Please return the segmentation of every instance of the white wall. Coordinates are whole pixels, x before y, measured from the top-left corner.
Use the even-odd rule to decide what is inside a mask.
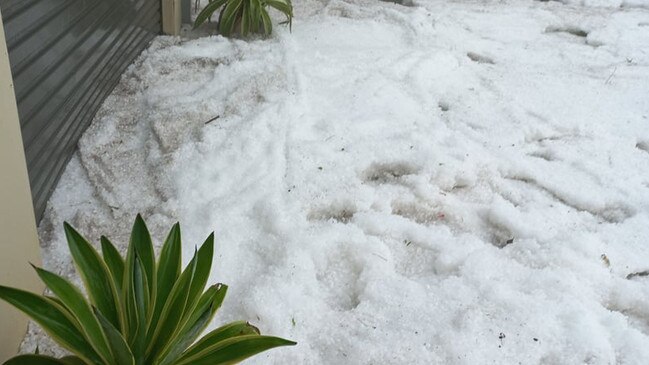
[[[0,285],[17,287],[35,292],[41,293],[43,288],[29,263],[40,264],[40,251],[34,216],[20,128],[1,14],[0,15]],[[0,364],[16,353],[19,345],[25,334],[27,323],[27,317],[4,302],[0,300]]]

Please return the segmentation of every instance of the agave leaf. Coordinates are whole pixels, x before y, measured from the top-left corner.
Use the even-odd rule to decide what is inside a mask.
[[[231,35],[234,29],[236,23],[238,12],[237,10],[241,7],[243,0],[229,0],[225,6],[221,15],[221,18],[219,22],[219,32],[224,35],[227,36]]]
[[[6,301],[25,313],[37,323],[56,341],[65,348],[78,355],[88,362],[95,364],[101,364],[102,362],[100,358],[71,319],[66,314],[65,310],[61,309],[58,305],[44,297],[23,290],[2,286],[0,286],[0,298]]]
[[[262,21],[263,29],[264,27],[264,34],[271,34],[272,32],[272,22],[266,9],[265,8],[261,8],[260,12]]]
[[[132,345],[137,335],[138,325],[138,320],[135,299],[135,291],[133,278],[135,274],[136,259],[137,255],[134,246],[130,244],[128,247],[125,262],[125,266],[122,286],[121,297],[123,302],[122,315],[124,319],[121,333],[123,333],[128,344]]]
[[[250,26],[249,19],[250,9],[249,5],[250,1],[243,1],[242,6],[240,13],[241,19],[241,35],[245,37],[248,35],[249,31],[249,24]]]
[[[204,23],[211,15],[229,0],[217,0],[209,3],[198,15],[194,23],[194,29]]]
[[[169,332],[162,335],[164,341],[160,342],[160,346],[151,354],[157,359],[169,352],[176,338],[182,337],[182,332],[187,325],[187,323],[200,299],[210,272],[213,256],[214,233],[211,233],[195,255],[193,261],[195,262],[190,284],[186,294],[184,306],[177,311],[177,316],[167,318],[174,318],[173,326],[168,327]]]
[[[188,320],[186,326],[190,326],[197,321],[200,316],[202,311],[206,308],[211,305],[212,307],[212,317],[221,306],[225,297],[227,292],[228,286],[224,284],[217,284],[213,285],[202,295],[196,308],[191,315]]]
[[[208,279],[212,264],[213,258],[214,233],[211,233],[198,251],[197,256],[196,267],[188,294],[187,303],[185,312],[188,316],[196,305],[200,297],[203,292]]]
[[[192,365],[215,365],[234,364],[242,361],[251,356],[270,349],[283,346],[291,346],[297,344],[295,342],[276,337],[256,335],[244,335],[226,339],[215,344],[192,356],[178,362],[177,365],[191,364]]]
[[[134,301],[136,313],[135,315],[137,328],[135,337],[132,343],[132,348],[136,363],[141,364],[144,359],[146,347],[146,342],[147,322],[149,307],[149,292],[147,278],[144,272],[144,266],[139,256],[136,255],[135,260],[135,266],[133,272],[133,287]]]
[[[257,33],[259,28],[259,24],[260,20],[258,16],[258,8],[260,5],[258,0],[249,0],[249,10],[247,14],[248,18],[248,23],[250,28],[250,32],[253,33]]]
[[[144,360],[147,337],[147,323],[152,318],[151,303],[155,301],[156,274],[155,265],[155,257],[150,234],[142,217],[138,213],[133,226],[125,266],[123,296],[124,294],[125,310],[128,321],[127,341],[131,347],[136,363],[140,363]]]
[[[68,314],[69,317],[75,317],[60,299],[56,297],[47,295],[43,295],[43,297],[59,306],[61,310]],[[39,349],[37,345],[36,351],[37,350],[36,354],[39,354]]]
[[[61,360],[53,357],[35,354],[24,354],[12,358],[3,363],[3,365],[67,365],[69,364]]]
[[[266,4],[273,8],[274,8],[283,13],[286,17],[286,21],[289,25],[289,29],[291,32],[292,28],[293,8],[290,0],[266,0]],[[285,25],[285,22],[281,23]]]
[[[66,365],[87,365],[82,359],[76,356],[66,356],[59,359]]]
[[[154,328],[156,327],[163,308],[173,287],[181,272],[181,233],[180,226],[177,222],[170,231],[161,250],[159,262],[157,270],[157,286],[153,311],[151,320],[149,324],[149,328]]]
[[[87,289],[91,301],[116,327],[120,323],[118,311],[119,302],[117,297],[116,288],[112,280],[108,269],[96,250],[75,230],[66,222],[64,226],[69,248],[80,275]]]
[[[266,0],[266,4],[271,7],[276,9],[281,12],[290,19],[292,16],[292,6],[289,1],[281,0]]]
[[[255,20],[254,15],[256,11],[255,8],[255,0],[247,0],[246,5],[247,3],[247,8],[245,13],[243,14],[243,18],[246,19],[247,33],[247,34],[251,34],[256,32],[255,28]]]
[[[121,256],[118,251],[106,236],[101,236],[100,242],[101,240],[102,255],[105,262],[111,274],[113,281],[118,292],[121,291],[121,287],[123,282],[124,272],[124,260]]]
[[[135,361],[132,353],[126,341],[122,335],[100,312],[93,308],[94,312],[98,319],[103,329],[110,347],[112,351],[116,364],[123,365],[135,365]]]
[[[151,237],[147,227],[142,217],[138,214],[132,229],[130,241],[130,245],[134,246],[137,255],[141,261],[146,279],[146,281],[149,285],[149,289],[154,289],[156,284],[155,257]],[[152,294],[153,293],[149,292],[147,294],[151,300]]]
[[[194,275],[195,275],[197,263],[197,253],[195,253],[193,258],[177,280],[162,311],[159,321],[149,341],[146,352],[148,359],[155,359],[166,346],[169,340],[180,326],[187,302],[188,295]]]
[[[122,288],[123,310],[126,320],[122,333],[126,334],[126,340],[132,348],[137,363],[143,352],[141,344],[146,338],[149,304],[156,299],[149,288],[156,284],[149,281],[155,281],[155,263],[150,235],[142,218],[138,213],[134,223],[125,261],[125,268]],[[148,270],[154,273],[149,274]]]
[[[194,325],[190,328],[178,338],[174,339],[167,348],[166,353],[164,351],[161,355],[162,360],[154,362],[157,364],[164,365],[172,364],[192,342],[195,337],[199,335],[202,330],[209,322],[211,310],[209,306],[201,315]]]
[[[259,330],[255,327],[245,321],[237,321],[225,325],[210,332],[203,337],[196,343],[186,351],[182,355],[179,361],[182,362],[187,359],[193,357],[208,348],[220,342],[233,337],[248,335],[259,335]]]
[[[102,328],[89,305],[86,301],[81,292],[72,284],[60,276],[46,270],[33,266],[39,276],[50,290],[58,297],[65,308],[67,308],[78,322],[82,331],[86,338],[93,348],[101,357],[105,363],[109,364],[114,363],[108,344],[103,332]]]
[[[159,358],[162,359],[159,364],[170,364],[177,360],[181,353],[191,345],[210,322],[216,312],[223,302],[227,290],[227,286],[223,284],[218,284],[212,286],[202,295],[196,308],[180,330],[178,335],[173,339],[161,354]]]
[[[257,33],[264,34],[266,34],[264,30],[264,23],[262,13],[265,9],[265,5],[263,1],[264,0],[259,0],[255,1],[257,2],[255,18],[257,22]]]

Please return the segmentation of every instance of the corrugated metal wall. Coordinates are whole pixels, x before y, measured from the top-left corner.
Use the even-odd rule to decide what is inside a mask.
[[[92,119],[98,108],[114,87],[125,69],[161,29],[160,0],[0,0],[23,137],[35,211],[38,221],[42,216],[46,203],[62,172],[73,153],[79,138]]]

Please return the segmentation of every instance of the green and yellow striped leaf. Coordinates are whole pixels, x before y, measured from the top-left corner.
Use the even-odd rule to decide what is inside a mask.
[[[155,259],[151,237],[148,229],[142,217],[138,214],[136,217],[135,222],[132,229],[130,241],[130,246],[133,246],[137,255],[141,261],[143,270],[146,277],[146,281],[149,285],[149,289],[155,288],[156,282]],[[147,294],[151,300],[152,294],[150,291]]]
[[[33,354],[26,354],[24,355],[20,355],[12,358],[3,363],[3,365],[74,365],[70,363],[62,360],[64,359],[59,359],[52,357],[43,355]]]
[[[191,283],[188,293],[187,303],[184,318],[190,315],[198,302],[205,288],[211,269],[213,258],[214,237],[214,233],[211,233],[198,251],[197,256],[196,268]]]
[[[117,291],[119,293],[121,289],[123,283],[124,271],[124,260],[119,253],[115,247],[106,236],[101,236],[100,240],[101,244],[103,258],[109,270]]]
[[[163,309],[160,318],[151,338],[146,351],[148,359],[153,360],[161,353],[180,325],[183,317],[192,281],[196,271],[197,259],[197,253],[195,253],[193,258],[180,276],[178,280],[175,284]],[[150,327],[149,330],[154,330]]]
[[[112,352],[117,365],[135,365],[135,361],[132,353],[126,341],[122,335],[101,313],[94,309],[94,312],[98,319],[103,329]]]
[[[194,28],[196,28],[202,24],[217,10],[225,4],[229,0],[217,0],[209,2],[206,6],[198,15],[194,23]]]
[[[56,304],[46,298],[23,290],[2,286],[0,286],[0,298],[6,301],[25,313],[33,320],[41,326],[51,337],[63,347],[78,355],[88,362],[94,364],[102,364],[102,360],[74,323],[74,319],[69,317],[67,313]]]
[[[161,359],[159,363],[164,365],[172,363],[179,358],[183,351],[187,349],[196,339],[209,323],[218,309],[222,305],[228,287],[222,284],[218,284],[210,287],[201,297],[199,302],[194,311],[173,340],[168,345],[158,358]]]
[[[195,355],[178,362],[177,365],[216,365],[235,364],[261,352],[274,348],[284,346],[291,346],[296,344],[295,342],[276,337],[256,335],[244,335],[227,339],[219,342],[207,348]]]
[[[119,309],[119,301],[117,295],[116,288],[112,280],[111,275],[106,265],[97,252],[79,233],[66,222],[64,226],[69,248],[76,266],[87,290],[92,304],[97,307],[108,320],[116,326],[120,326]]]
[[[188,359],[194,357],[205,350],[217,344],[218,343],[233,337],[248,335],[259,335],[259,330],[245,321],[236,321],[238,322],[233,322],[218,328],[210,332],[202,338],[195,344],[182,354],[180,361],[181,362]]]
[[[182,270],[181,255],[181,233],[180,226],[177,222],[170,231],[162,247],[159,261],[157,269],[157,285],[152,317],[148,327],[155,329],[163,308],[167,301],[168,297]],[[148,333],[149,338],[154,333]]]
[[[78,323],[85,337],[106,364],[113,364],[114,360],[101,326],[94,314],[90,306],[85,299],[82,294],[76,287],[66,280],[58,275],[43,269],[34,266],[34,268],[41,279],[46,285],[57,297],[63,305],[74,317]]]

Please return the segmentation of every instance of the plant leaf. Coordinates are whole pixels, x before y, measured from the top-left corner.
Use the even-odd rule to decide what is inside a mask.
[[[101,364],[102,362],[100,358],[73,322],[58,305],[44,297],[22,290],[8,287],[0,286],[0,298],[6,301],[25,313],[37,323],[56,341],[63,347],[80,356],[86,361],[96,364]]]
[[[93,308],[94,312],[98,319],[103,329],[112,352],[117,365],[134,365],[135,361],[132,353],[126,341],[122,335],[100,312]]]
[[[144,272],[144,266],[138,255],[135,256],[135,266],[133,272],[133,291],[137,322],[137,329],[132,348],[136,363],[141,364],[144,359],[146,347],[146,342],[147,322],[149,306],[149,292],[147,278]]]
[[[91,303],[95,305],[115,326],[119,326],[120,322],[118,312],[119,303],[116,291],[116,287],[111,279],[109,271],[105,264],[95,249],[75,230],[66,222],[64,226],[69,248],[80,275],[84,283],[89,295]]]
[[[170,231],[161,250],[160,257],[157,269],[157,284],[154,307],[149,327],[154,329],[157,325],[160,315],[164,306],[173,287],[181,272],[182,265],[181,260],[181,233],[180,226],[177,222]]]
[[[70,312],[69,308],[67,308],[59,298],[52,296],[47,295],[43,295],[43,297],[59,306],[60,309],[67,313],[68,317],[74,317],[74,315]],[[37,345],[36,351],[37,350],[39,350]],[[37,355],[40,352],[36,352]]]
[[[249,9],[247,13],[247,20],[250,33],[257,33],[258,29],[259,19],[257,15],[258,13],[257,8],[259,5],[259,1],[257,0],[249,0]],[[245,13],[244,16],[246,16]]]
[[[196,339],[209,323],[218,309],[221,305],[227,291],[227,286],[222,284],[212,286],[202,295],[196,308],[183,327],[179,332],[179,335],[170,342],[170,344],[160,356],[161,359],[160,364],[165,365],[173,363]]]
[[[119,253],[115,246],[111,243],[107,237],[101,235],[100,242],[101,240],[102,255],[105,262],[111,274],[113,281],[118,292],[120,292],[123,283],[124,271],[124,260]]]
[[[177,365],[191,364],[194,365],[215,365],[234,364],[242,361],[251,356],[270,349],[283,346],[291,346],[297,344],[295,342],[276,337],[255,335],[244,335],[227,339],[219,342],[207,348],[195,355],[177,363]]]
[[[214,233],[212,232],[198,251],[195,273],[193,276],[188,294],[187,302],[184,319],[192,312],[198,302],[207,282],[211,269],[213,258]]]
[[[173,327],[169,327],[170,333],[162,333],[167,339],[161,345],[156,352],[158,356],[162,356],[170,351],[169,347],[174,343],[175,339],[181,336],[182,332],[199,301],[210,273],[213,256],[214,233],[211,233],[193,258],[195,268],[191,276],[191,280],[186,295],[185,303],[183,309],[179,309],[176,313],[178,318],[177,322]]]
[[[235,24],[237,19],[237,11],[242,4],[242,0],[229,0],[225,6],[221,15],[221,18],[219,22],[219,31],[222,35],[227,36],[231,35],[234,29]]]
[[[271,7],[276,9],[284,14],[288,19],[292,18],[292,6],[289,1],[279,0],[266,0],[266,4]]]
[[[66,356],[59,359],[66,365],[87,365],[82,359],[76,356]]]
[[[264,30],[264,34],[268,35],[272,33],[272,22],[266,9],[262,8],[260,11],[263,26]]]
[[[219,8],[225,4],[228,0],[215,0],[217,1],[212,1],[207,5],[203,9],[198,15],[194,23],[194,29],[202,24]]]
[[[255,327],[245,321],[238,321],[227,324],[212,331],[207,334],[186,351],[185,351],[181,357],[180,362],[194,356],[208,348],[220,342],[233,337],[248,335],[259,335],[259,330]]]
[[[149,309],[150,303],[155,302],[155,293],[152,289],[156,284],[155,261],[150,234],[142,217],[138,214],[133,225],[125,262],[124,282],[122,287],[123,309],[126,320],[122,330],[128,343],[132,348],[136,363],[140,361],[144,353],[143,344],[147,338],[147,324],[151,317]]]
[[[3,365],[69,365],[63,361],[53,357],[43,355],[33,354],[24,354],[12,358],[3,363]]]
[[[211,315],[212,317],[221,306],[225,297],[227,292],[228,286],[224,284],[217,284],[213,285],[202,295],[196,308],[189,318],[187,322],[188,326],[190,326],[197,321],[200,316],[202,311],[209,306],[213,307]]]
[[[137,256],[141,260],[144,273],[146,277],[146,281],[149,285],[149,289],[155,288],[156,283],[155,258],[151,236],[145,223],[140,214],[136,216],[135,222],[132,229],[130,241],[130,245],[134,246]],[[147,294],[151,300],[152,294],[150,291]]]
[[[103,332],[102,328],[89,305],[86,301],[82,294],[76,287],[66,280],[58,275],[43,269],[33,266],[39,276],[50,290],[57,296],[63,305],[75,318],[78,322],[83,333],[93,348],[101,357],[105,363],[109,364],[114,363],[108,344]]]
[[[124,319],[121,333],[123,333],[128,344],[132,345],[137,335],[138,325],[137,311],[135,301],[135,297],[134,280],[133,280],[136,262],[136,254],[135,247],[131,244],[129,244],[127,251],[125,262],[124,274],[122,286],[121,297],[123,302],[122,315]]]
[[[290,0],[266,0],[266,4],[271,7],[276,9],[281,12],[286,16],[286,21],[289,25],[289,31],[293,30],[292,29],[293,8]],[[286,24],[283,21],[282,24]]]
[[[244,38],[248,35],[249,31],[249,23],[250,7],[249,5],[250,1],[244,1],[242,4],[242,8],[240,13],[241,15],[241,26],[240,24],[241,30],[241,34]]]
[[[188,295],[191,285],[191,283],[196,271],[197,253],[195,253],[193,258],[177,280],[162,311],[160,318],[147,347],[147,359],[155,359],[163,350],[180,325],[187,302]],[[154,330],[150,327],[149,330]]]

